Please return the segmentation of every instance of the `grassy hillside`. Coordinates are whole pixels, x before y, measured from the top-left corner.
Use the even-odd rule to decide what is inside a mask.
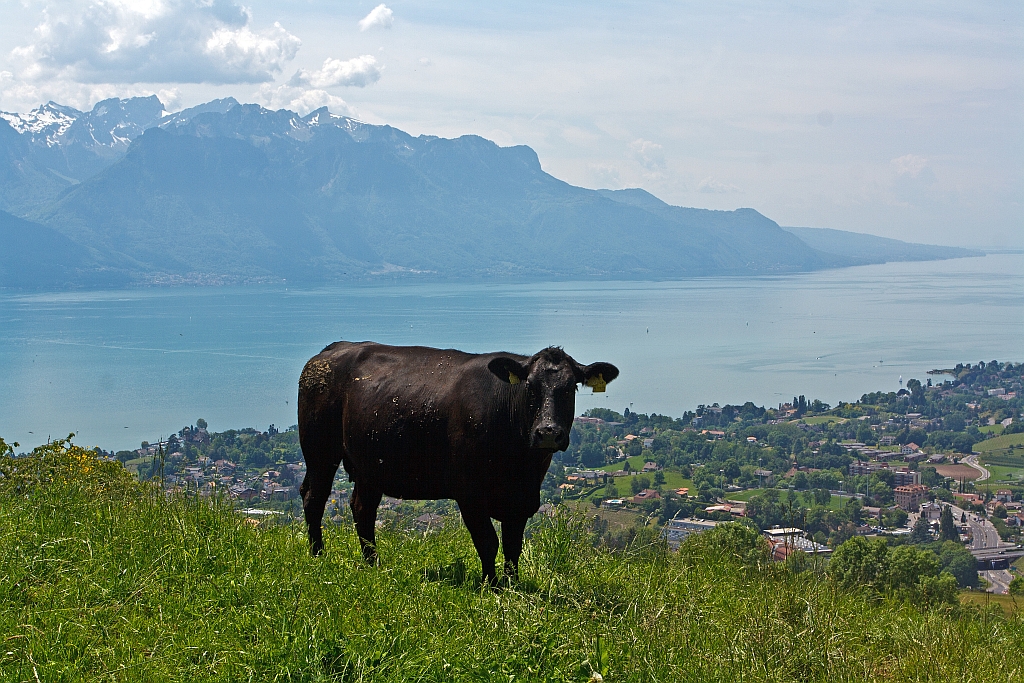
[[[1019,680],[1024,674],[1024,621],[994,608],[949,606],[926,610],[904,603],[841,592],[825,578],[765,563],[760,552],[743,552],[722,533],[692,537],[676,554],[647,539],[616,555],[591,548],[583,519],[563,516],[533,525],[518,586],[494,590],[480,586],[476,554],[461,524],[424,536],[384,528],[380,536],[381,566],[370,569],[359,560],[356,538],[348,525],[328,528],[326,555],[309,559],[303,530],[296,525],[253,527],[226,507],[191,498],[164,498],[132,480],[118,464],[97,462],[88,452],[59,442],[23,459],[0,458],[0,652],[0,680],[138,680],[587,681],[596,669],[609,681]]]
[[[981,453],[992,454],[997,452],[1008,451],[1011,446],[1018,448],[1024,446],[1024,433],[1018,433],[999,436],[979,442],[974,445],[974,450]]]

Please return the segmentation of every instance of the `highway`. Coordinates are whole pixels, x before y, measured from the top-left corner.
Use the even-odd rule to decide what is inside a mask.
[[[967,512],[966,517],[971,533],[972,540],[967,547],[972,550],[989,549],[995,549],[1001,547],[1014,547],[1013,544],[1003,544],[995,527],[986,519],[972,512]],[[955,523],[959,524],[964,510],[954,505],[951,510]]]

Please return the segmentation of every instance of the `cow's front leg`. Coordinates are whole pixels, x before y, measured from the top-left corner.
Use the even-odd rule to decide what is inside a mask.
[[[518,565],[522,550],[524,532],[527,520],[526,518],[515,518],[509,521],[502,522],[502,550],[504,557],[504,575],[513,581],[518,580]]]
[[[498,538],[489,515],[480,507],[470,505],[465,506],[460,503],[460,508],[464,522],[471,536],[481,561],[483,580],[493,584],[496,583],[495,561],[499,545]]]
[[[375,541],[375,526],[377,509],[383,492],[358,481],[354,485],[350,503],[364,559],[371,564],[375,564],[378,558]]]

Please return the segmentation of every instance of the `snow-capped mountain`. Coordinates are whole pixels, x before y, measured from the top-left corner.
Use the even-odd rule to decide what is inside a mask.
[[[32,144],[48,147],[80,144],[88,148],[105,148],[122,151],[126,150],[130,142],[168,115],[159,99],[155,95],[143,98],[118,99],[114,98],[98,102],[90,112],[83,112],[71,107],[49,102],[25,114],[6,112],[0,112],[0,116],[18,133],[27,137]]]
[[[13,113],[0,111],[0,118],[5,119],[12,128],[20,134],[26,136],[34,144],[41,144],[49,147],[58,144],[71,125],[84,114],[73,107],[59,105],[51,101],[26,114]]]

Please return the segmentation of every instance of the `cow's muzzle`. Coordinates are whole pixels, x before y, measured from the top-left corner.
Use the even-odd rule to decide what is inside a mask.
[[[568,434],[566,430],[560,426],[556,425],[548,425],[536,429],[533,434],[532,442],[531,446],[536,449],[563,451],[567,449],[569,442]]]

